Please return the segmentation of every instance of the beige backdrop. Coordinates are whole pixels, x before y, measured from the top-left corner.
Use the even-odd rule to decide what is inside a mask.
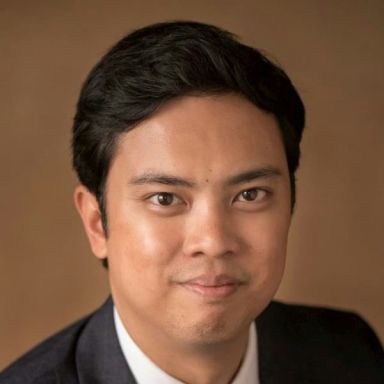
[[[384,104],[384,2],[371,0],[280,0],[140,0],[104,1],[88,0],[32,1],[0,0],[0,237],[0,369],[35,343],[99,305],[108,293],[105,271],[91,255],[81,226],[72,204],[72,191],[76,181],[70,165],[69,141],[72,117],[81,81],[100,55],[117,39],[130,30],[154,22],[173,19],[190,19],[216,24],[235,32],[243,41],[272,53],[292,77],[304,98],[308,112],[307,130],[304,135],[302,164],[298,177],[298,204],[292,229],[287,272],[277,297],[287,301],[334,306],[359,311],[384,339],[384,249],[383,245],[384,199]]]

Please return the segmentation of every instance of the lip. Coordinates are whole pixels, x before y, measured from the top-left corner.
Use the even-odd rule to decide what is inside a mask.
[[[229,275],[222,274],[218,275],[214,275],[204,274],[181,283],[180,285],[191,292],[196,294],[205,298],[214,299],[222,299],[228,297],[236,292],[242,284],[242,281],[236,278]]]

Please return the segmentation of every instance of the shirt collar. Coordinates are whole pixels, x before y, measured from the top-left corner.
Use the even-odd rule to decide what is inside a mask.
[[[130,336],[125,328],[117,311],[116,307],[114,307],[114,322],[119,342],[125,358],[138,384],[154,383],[159,384],[183,384],[182,382],[172,377],[162,370],[151,360],[147,357]],[[247,384],[252,383],[259,384],[258,371],[257,344],[257,334],[254,321],[250,327],[248,342],[246,353],[239,371],[231,384]]]

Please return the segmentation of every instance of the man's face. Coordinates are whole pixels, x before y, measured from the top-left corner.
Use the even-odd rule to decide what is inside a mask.
[[[212,343],[228,340],[247,331],[250,323],[269,303],[278,287],[284,269],[287,235],[290,222],[290,186],[285,154],[277,123],[273,117],[263,112],[242,97],[235,95],[184,97],[170,102],[136,128],[120,137],[106,185],[106,200],[109,234],[106,240],[106,252],[109,262],[109,275],[113,298],[126,326],[135,333],[145,332],[157,334],[179,343],[196,344]]]

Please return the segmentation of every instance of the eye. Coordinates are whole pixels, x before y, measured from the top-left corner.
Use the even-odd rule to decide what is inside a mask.
[[[152,195],[147,199],[156,205],[167,206],[182,204],[182,200],[174,194],[173,193],[165,192],[160,192]]]
[[[262,189],[256,188],[252,188],[243,191],[238,194],[235,199],[236,201],[245,202],[257,202],[263,200],[266,196],[268,192]]]

